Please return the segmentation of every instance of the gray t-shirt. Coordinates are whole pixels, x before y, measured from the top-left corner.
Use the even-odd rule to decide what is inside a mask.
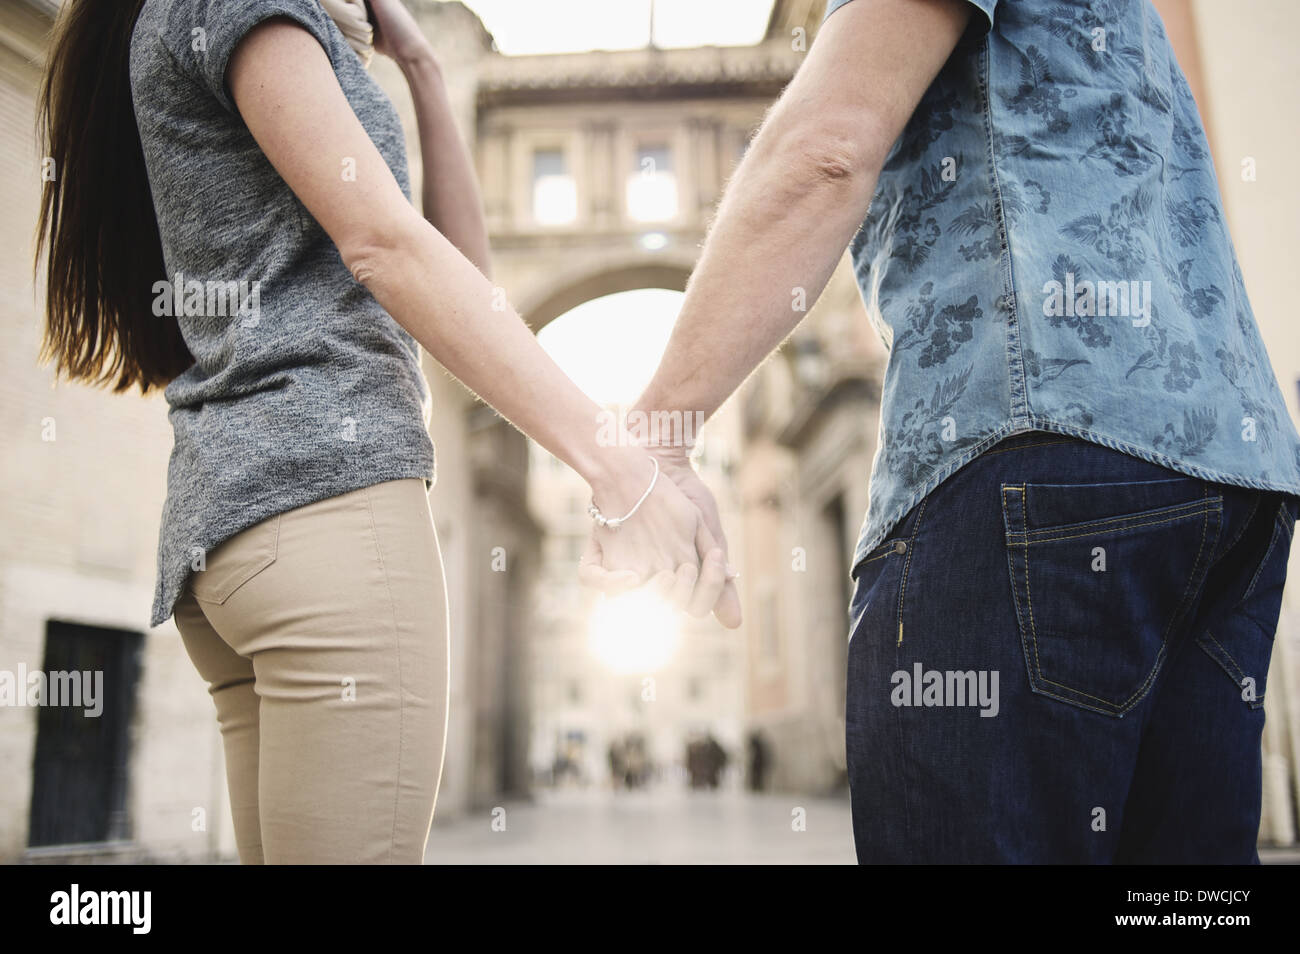
[[[150,625],[164,623],[201,557],[230,536],[280,512],[386,480],[418,476],[433,486],[434,452],[427,430],[432,399],[419,364],[419,347],[345,267],[334,244],[270,164],[237,112],[225,82],[226,62],[239,41],[256,24],[272,16],[288,16],[310,31],[325,50],[350,104],[409,199],[404,135],[395,108],[316,0],[145,0],[131,40],[130,83],[167,269],[167,286],[154,286],[157,321],[176,321],[196,362],[164,389],[174,436],[158,552],[158,574]],[[340,176],[347,177],[345,157],[340,157]]]

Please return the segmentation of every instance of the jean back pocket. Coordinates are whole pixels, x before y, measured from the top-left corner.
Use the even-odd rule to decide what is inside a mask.
[[[1205,483],[1188,477],[1165,480],[1099,484],[1002,484],[1001,491],[1010,577],[1030,686],[1037,693],[1104,714],[1122,717],[1146,696],[1164,660],[1170,635],[1193,602],[1204,580],[1219,531],[1223,500]]]
[[[197,600],[221,604],[248,581],[271,565],[277,557],[280,525],[280,515],[275,515],[230,537],[205,555],[204,569],[192,572],[189,585],[190,591]]]
[[[1266,502],[1263,508],[1265,519],[1248,528],[1244,536],[1251,544],[1255,562],[1241,566],[1244,580],[1249,573],[1249,580],[1230,612],[1217,621],[1215,626],[1197,635],[1196,642],[1230,679],[1244,704],[1251,709],[1263,708],[1267,678],[1282,601],[1296,516],[1296,498],[1285,498],[1274,508]],[[1273,498],[1261,495],[1267,501]]]

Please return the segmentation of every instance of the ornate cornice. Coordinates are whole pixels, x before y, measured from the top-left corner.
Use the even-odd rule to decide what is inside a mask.
[[[721,93],[772,96],[790,81],[803,57],[783,38],[744,47],[704,47],[684,49],[645,49],[523,56],[493,56],[484,60],[479,80],[479,107],[610,98],[653,99],[678,99],[695,95],[717,96]]]

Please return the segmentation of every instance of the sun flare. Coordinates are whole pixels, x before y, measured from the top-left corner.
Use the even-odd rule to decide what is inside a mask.
[[[600,600],[590,615],[589,644],[592,651],[610,670],[621,673],[648,673],[661,669],[670,661],[676,651],[680,636],[680,623],[678,615],[657,593],[643,589]]]

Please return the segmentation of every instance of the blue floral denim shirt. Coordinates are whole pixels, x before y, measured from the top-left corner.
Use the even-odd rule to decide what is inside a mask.
[[[867,555],[920,499],[979,453],[1015,432],[1040,430],[1076,436],[1206,480],[1300,494],[1300,444],[1256,326],[1227,229],[1211,158],[1195,102],[1156,12],[1147,0],[968,0],[976,9],[967,32],[925,95],[886,160],[868,215],[849,248],[865,304],[890,353],[883,386],[879,444],[854,564]],[[827,17],[850,0],[830,0]]]

